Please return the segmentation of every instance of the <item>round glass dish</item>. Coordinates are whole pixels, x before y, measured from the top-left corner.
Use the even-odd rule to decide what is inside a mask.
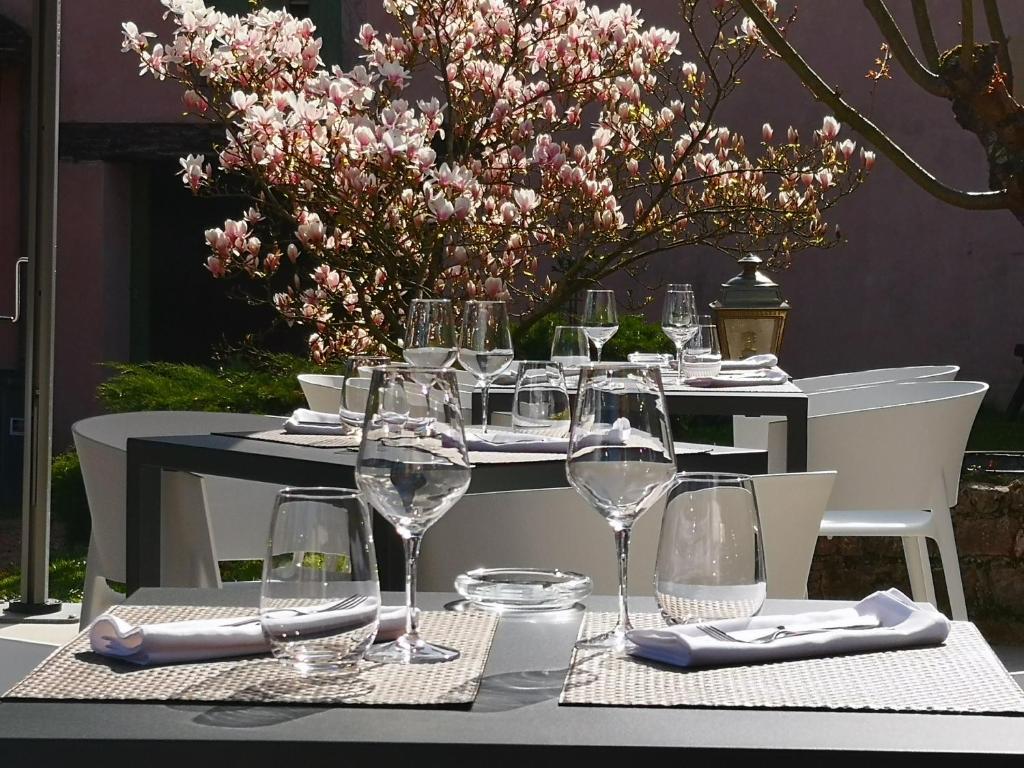
[[[591,594],[592,584],[590,577],[580,573],[528,568],[479,568],[457,576],[454,583],[455,589],[464,599],[480,607],[505,611],[546,611],[567,609]]]

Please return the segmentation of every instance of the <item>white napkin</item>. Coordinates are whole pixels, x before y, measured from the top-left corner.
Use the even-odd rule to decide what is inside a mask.
[[[874,593],[851,608],[794,615],[763,616],[714,622],[715,627],[744,640],[765,635],[780,626],[795,630],[819,627],[834,627],[877,622],[879,628],[865,629],[835,630],[782,638],[759,644],[723,641],[711,637],[692,624],[645,630],[631,630],[627,636],[634,645],[627,651],[633,655],[672,665],[687,667],[754,663],[884,650],[942,643],[948,636],[950,621],[935,609],[919,607],[897,589]]]
[[[789,377],[784,371],[776,370],[759,370],[730,373],[724,372],[714,377],[686,378],[684,383],[688,386],[708,388],[744,387],[782,384],[787,382]]]
[[[776,355],[772,354],[762,354],[751,356],[741,360],[722,360],[722,370],[735,370],[739,371],[744,370],[755,370],[772,368],[778,365],[778,359]]]
[[[491,429],[485,433],[474,430],[466,430],[465,434],[466,438],[467,449],[471,451],[483,451],[537,453],[567,453],[569,442],[568,436],[561,438]]]
[[[357,426],[361,426],[363,421],[363,414],[358,412],[343,410],[340,414],[323,412],[300,408],[295,410],[291,417],[284,424],[284,430],[289,433],[296,434],[335,435],[345,435],[352,434]]]
[[[270,645],[264,634],[259,616],[229,619],[200,620],[142,625],[134,625],[115,615],[102,614],[88,627],[90,644],[94,652],[138,665],[190,662],[270,652]],[[406,607],[382,607],[376,641],[394,640],[405,631]],[[367,622],[367,613],[376,610],[376,603],[369,603],[350,610],[332,612],[331,625],[337,626],[337,615],[351,613],[353,626]],[[287,619],[299,626],[324,621],[323,615],[301,614]]]

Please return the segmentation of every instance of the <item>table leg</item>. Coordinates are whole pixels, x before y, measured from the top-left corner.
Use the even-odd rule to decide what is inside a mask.
[[[787,442],[787,472],[807,472],[807,438],[808,400],[805,398],[794,402],[786,414]]]
[[[126,589],[129,596],[140,587],[159,587],[161,580],[161,469],[155,466],[143,464],[129,450],[127,464],[127,487],[125,512],[126,532]]]

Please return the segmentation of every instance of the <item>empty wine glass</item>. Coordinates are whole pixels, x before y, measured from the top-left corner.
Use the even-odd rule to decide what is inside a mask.
[[[367,415],[356,466],[356,476],[359,487],[367,499],[396,529],[403,541],[406,558],[406,599],[408,611],[405,633],[395,641],[373,649],[365,655],[369,660],[392,663],[416,664],[449,661],[459,657],[459,651],[428,643],[419,634],[416,606],[416,567],[422,538],[427,529],[450,509],[463,495],[469,486],[471,474],[464,434],[456,376],[451,369],[386,366],[374,369],[367,405]]]
[[[565,368],[577,368],[590,362],[590,354],[587,335],[583,326],[560,326],[555,326],[550,355],[550,361],[559,363]]]
[[[587,290],[583,315],[581,323],[585,330],[587,336],[596,348],[597,362],[601,361],[602,348],[616,333],[619,326],[614,292],[610,290]]]
[[[670,284],[664,298],[662,317],[662,330],[675,345],[677,360],[677,378],[681,382],[683,378],[683,353],[686,343],[696,334],[698,325],[695,299],[694,294],[688,284]]]
[[[710,315],[699,315],[697,328],[695,333],[687,343],[683,351],[682,361],[687,378],[701,378],[717,376],[720,372],[722,359],[716,327]]]
[[[619,570],[619,620],[612,632],[579,641],[578,647],[622,649],[626,646],[625,632],[631,629],[627,601],[628,546],[631,529],[636,519],[656,502],[675,474],[674,449],[659,369],[654,367],[625,364],[595,364],[582,368],[567,461],[567,475],[572,485],[607,521],[614,531]]]
[[[301,673],[337,670],[357,663],[377,633],[380,599],[375,552],[368,510],[355,490],[328,488],[284,488],[276,496],[261,586],[260,607],[261,626],[274,656],[293,665]]]
[[[512,430],[565,438],[569,435],[571,424],[570,403],[561,366],[557,362],[541,361],[519,361],[512,408]]]
[[[451,301],[447,299],[414,299],[411,303],[407,318],[407,329],[403,354],[406,361],[415,366],[432,367],[450,367],[455,361],[457,352],[453,309]]]
[[[655,595],[662,615],[670,624],[750,617],[759,612],[767,595],[763,549],[756,495],[749,476],[723,473],[679,473],[669,489],[659,537],[655,575]]]
[[[508,314],[505,301],[468,301],[464,304],[458,358],[464,368],[474,374],[482,391],[482,431],[486,433],[488,425],[488,399],[490,386],[494,379],[509,367],[514,357]]]

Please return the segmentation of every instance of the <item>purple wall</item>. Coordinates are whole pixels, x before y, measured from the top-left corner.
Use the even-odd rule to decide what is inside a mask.
[[[868,185],[843,205],[837,218],[849,242],[828,252],[802,254],[791,269],[777,276],[794,308],[783,354],[783,365],[797,376],[892,365],[955,362],[963,366],[963,377],[987,380],[993,385],[992,401],[1005,401],[1023,370],[1012,352],[1015,343],[1024,341],[1024,304],[1017,299],[1024,272],[1024,229],[1007,213],[965,213],[933,200],[880,158]],[[127,355],[127,270],[129,184],[124,169],[101,163],[62,163],[60,185],[56,444],[61,445],[71,421],[95,411],[92,390],[101,375],[95,363]],[[156,0],[76,0],[64,3],[62,119],[73,122],[164,122],[182,119],[177,87],[138,77],[133,57],[120,53],[120,22],[130,18],[146,29],[160,29],[162,8]],[[880,85],[871,112],[878,123],[934,173],[951,184],[983,190],[987,171],[978,141],[954,125],[947,103],[923,93],[894,65],[895,80]],[[800,5],[800,19],[791,36],[810,62],[861,106],[869,104],[865,74],[876,57],[880,36],[861,4],[842,0],[817,0]],[[757,61],[746,71],[746,83],[724,111],[725,122],[755,139],[765,119],[779,131],[792,122],[807,136],[825,114],[782,64]],[[737,271],[730,259],[693,250],[659,258],[652,273],[697,284],[703,301],[714,299],[718,284]],[[941,46],[956,41],[955,4],[932,3]],[[674,1],[656,0],[642,4],[648,22],[673,27]],[[1004,23],[1011,35],[1024,36],[1024,3],[1003,2]],[[0,0],[0,13],[26,24],[31,4],[28,0]],[[371,21],[380,27],[382,13],[377,0],[359,0]],[[978,11],[979,38],[985,26]],[[1024,83],[1024,61],[1018,78]]]

